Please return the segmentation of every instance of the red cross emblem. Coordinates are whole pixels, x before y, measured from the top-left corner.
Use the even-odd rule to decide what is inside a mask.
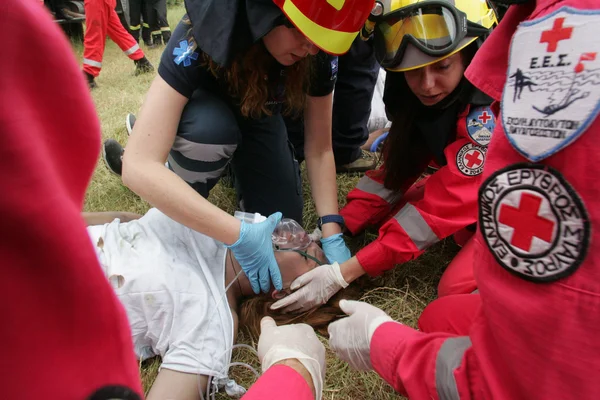
[[[511,240],[511,244],[516,247],[525,251],[530,251],[534,236],[549,243],[550,244],[556,223],[538,215],[542,202],[542,198],[529,193],[524,193],[521,197],[519,207],[517,208],[505,204],[501,205],[498,221],[503,224],[512,227],[514,230]]]
[[[563,27],[563,25],[565,18],[561,17],[555,19],[551,30],[547,30],[542,32],[540,39],[540,43],[548,43],[546,52],[554,52],[557,50],[558,42],[562,40],[570,39],[573,31],[573,27]]]
[[[466,163],[465,163],[468,168],[475,168],[479,167],[482,163],[484,161],[480,151],[478,150],[474,150],[467,152],[464,157]]]
[[[492,117],[484,110],[482,114],[477,118],[482,121],[484,125],[488,122],[487,121],[491,119]]]

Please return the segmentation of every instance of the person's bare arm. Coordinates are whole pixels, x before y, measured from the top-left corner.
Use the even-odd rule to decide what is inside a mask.
[[[194,374],[179,372],[164,368],[162,368],[154,382],[147,396],[147,400],[197,400],[201,399],[200,392],[205,396],[207,383],[207,376],[203,375]]]
[[[338,214],[338,204],[335,162],[332,147],[332,108],[333,94],[317,97],[308,96],[304,113],[305,125],[305,154],[308,177],[317,212],[321,216],[333,214]],[[327,224],[322,227],[323,237],[328,237],[341,231],[339,224]]]
[[[141,215],[135,213],[125,212],[114,212],[83,212],[82,216],[87,226],[100,225],[104,224],[109,223],[118,218],[122,222],[127,222],[141,218]]]
[[[175,138],[182,112],[188,100],[165,82],[161,77],[157,76],[152,84],[138,117],[123,157],[123,183],[137,194],[177,222],[226,244],[233,244],[239,238],[240,228],[240,221],[215,206],[202,197],[182,179],[164,165]]]

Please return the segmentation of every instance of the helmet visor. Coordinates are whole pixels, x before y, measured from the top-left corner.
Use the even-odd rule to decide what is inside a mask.
[[[384,16],[377,22],[375,34],[380,44],[377,49],[378,58],[383,67],[389,67],[400,62],[409,43],[427,55],[435,57],[445,55],[452,51],[465,36],[467,25],[466,16],[444,2],[426,2],[399,9]]]

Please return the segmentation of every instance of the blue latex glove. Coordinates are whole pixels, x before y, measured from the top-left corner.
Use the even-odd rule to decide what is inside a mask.
[[[344,241],[342,233],[338,233],[333,235],[326,238],[322,238],[321,241],[322,247],[325,254],[330,263],[338,262],[340,264],[346,261],[351,258],[351,254],[349,250]]]
[[[277,224],[282,219],[282,214],[278,212],[273,214],[266,220],[262,222],[253,224],[242,221],[239,239],[230,246],[226,246],[231,250],[243,269],[251,284],[253,290],[257,295],[261,290],[266,293],[270,290],[271,280],[276,290],[282,290],[282,279],[280,271],[275,259],[271,236]]]

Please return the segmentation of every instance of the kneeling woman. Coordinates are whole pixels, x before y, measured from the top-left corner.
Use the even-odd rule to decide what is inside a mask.
[[[441,1],[429,6],[410,1],[380,18],[375,29],[375,44],[379,51],[379,62],[388,70],[384,100],[392,125],[383,151],[384,163],[380,169],[368,172],[348,195],[348,204],[341,210],[348,233],[357,234],[370,225],[380,225],[379,237],[345,263],[322,266],[300,278],[295,286],[305,286],[297,293],[275,304],[274,308],[286,307],[288,311],[308,308],[327,301],[332,294],[365,273],[376,276],[393,267],[416,258],[429,246],[450,235],[461,233],[475,225],[477,214],[477,192],[494,121],[490,107],[491,99],[474,88],[464,77],[465,70],[481,44],[496,22],[494,11],[478,0],[459,0],[453,5]],[[475,290],[471,263],[463,259],[470,260],[471,244],[466,244],[446,273],[440,285],[440,295]],[[457,26],[469,26],[465,37],[451,50],[433,57],[427,49],[427,39],[419,39],[418,34],[426,34],[425,38],[440,37],[440,33],[455,33],[447,23],[451,15]],[[417,39],[401,45],[407,34]],[[422,177],[428,169],[429,175]]]
[[[238,324],[238,305],[241,298],[254,295],[249,282],[237,261],[222,243],[179,224],[156,209],[152,209],[142,218],[124,223],[118,219],[112,220],[113,215],[85,215],[88,222],[98,224],[87,228],[102,267],[116,294],[125,308],[131,328],[134,347],[137,357],[141,360],[160,355],[162,359],[161,369],[147,399],[200,399],[200,389],[204,394],[209,377],[226,378]],[[275,251],[275,257],[281,273],[284,290],[296,278],[326,260],[324,254],[318,245],[305,238],[298,243],[280,232],[281,223],[275,231],[275,243],[288,248],[293,244],[293,250]],[[274,297],[286,295],[274,291]],[[122,218],[130,215],[117,215]]]

